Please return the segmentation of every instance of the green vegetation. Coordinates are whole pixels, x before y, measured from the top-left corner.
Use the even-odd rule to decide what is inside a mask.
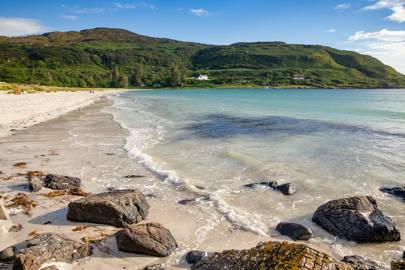
[[[0,37],[0,81],[8,82],[73,87],[112,87],[116,88],[153,87],[177,87],[181,86],[192,87],[243,86],[295,87],[388,88],[399,88],[405,86],[405,76],[372,57],[348,51],[343,51],[323,46],[301,45],[291,45],[280,42],[239,43],[226,46],[218,46],[147,37],[119,29],[98,28],[77,32],[55,32],[34,36],[12,38]],[[209,81],[200,81],[193,78],[200,74],[208,74]]]

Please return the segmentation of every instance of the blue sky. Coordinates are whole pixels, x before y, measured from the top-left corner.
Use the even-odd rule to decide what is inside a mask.
[[[405,74],[405,0],[275,0],[139,0],[89,0],[85,1],[71,0],[0,0],[0,35],[15,36],[41,33],[51,31],[81,30],[96,27],[110,27],[123,28],[140,34],[213,44],[228,44],[241,41],[284,41],[290,43],[319,44],[327,45],[342,49],[349,49],[372,55],[393,66]]]

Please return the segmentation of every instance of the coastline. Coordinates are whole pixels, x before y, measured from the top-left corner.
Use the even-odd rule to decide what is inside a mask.
[[[38,206],[34,208],[31,217],[24,215],[20,210],[10,209],[12,223],[22,225],[22,231],[8,234],[1,238],[0,250],[29,238],[31,233],[56,232],[78,241],[85,237],[93,237],[98,238],[105,234],[109,235],[106,245],[110,253],[97,248],[94,255],[87,259],[71,265],[62,265],[59,269],[97,269],[128,268],[135,267],[140,269],[154,263],[164,263],[171,269],[188,269],[188,265],[184,262],[184,253],[194,249],[209,251],[221,251],[225,249],[235,249],[250,248],[262,241],[276,240],[288,241],[286,237],[271,233],[265,236],[258,235],[240,228],[228,220],[227,213],[218,212],[212,216],[206,210],[212,202],[203,200],[196,195],[178,188],[172,198],[167,198],[165,190],[174,188],[172,184],[165,181],[130,157],[124,147],[128,133],[113,117],[108,111],[112,104],[111,100],[101,95],[87,106],[80,107],[60,116],[15,132],[12,136],[0,137],[0,144],[5,150],[0,157],[0,171],[2,171],[0,186],[3,204],[7,204],[11,198],[20,192],[26,193],[29,197],[38,202]],[[111,188],[136,188],[144,193],[151,207],[149,215],[145,222],[158,222],[170,229],[180,246],[173,255],[164,259],[118,252],[113,235],[118,229],[109,226],[68,222],[66,218],[66,207],[69,202],[79,199],[80,197],[68,195],[52,198],[43,196],[51,191],[46,189],[38,193],[28,193],[25,172],[37,170],[82,178],[84,190],[93,193],[103,192]],[[341,254],[332,249],[321,237],[312,239],[305,244],[339,258],[348,253]],[[177,202],[184,199],[199,199],[203,203],[182,205]],[[80,225],[91,226],[78,232],[71,231]],[[131,174],[142,175],[139,179],[128,179],[124,177]],[[12,165],[19,162],[27,162],[26,167],[20,168]],[[154,190],[155,185],[163,186],[161,190]],[[339,246],[341,242],[331,244]],[[346,243],[349,247],[352,243]]]
[[[79,242],[84,237],[99,237],[104,234],[111,236],[107,243],[110,254],[97,249],[94,255],[84,261],[70,265],[64,264],[58,265],[60,269],[110,269],[115,268],[140,269],[153,263],[164,263],[172,269],[188,269],[188,265],[183,261],[184,254],[191,249],[200,249],[210,251],[215,251],[231,248],[249,248],[268,238],[249,232],[237,229],[220,214],[210,217],[204,212],[204,206],[196,205],[181,205],[176,202],[182,199],[188,199],[194,195],[179,191],[176,198],[164,199],[166,193],[153,191],[152,186],[160,183],[160,179],[135,161],[130,159],[123,147],[127,132],[113,118],[110,114],[103,112],[103,108],[111,106],[111,101],[106,98],[96,99],[91,105],[15,132],[10,136],[0,137],[0,144],[5,150],[0,157],[0,188],[3,205],[8,205],[11,198],[22,192],[26,194],[39,205],[32,210],[32,216],[25,215],[21,209],[6,209],[13,224],[23,226],[20,231],[7,233],[1,236],[0,250],[19,243],[30,237],[33,233],[56,232]],[[52,190],[46,189],[36,193],[29,192],[25,174],[29,171],[38,171],[73,176],[81,178],[85,192],[97,193],[105,191],[109,188],[137,188],[145,194],[151,207],[148,217],[145,222],[158,222],[170,229],[180,246],[173,255],[164,259],[140,255],[118,252],[113,235],[118,229],[109,226],[70,222],[66,220],[67,203],[81,198],[76,196],[68,195],[52,198],[44,196]],[[137,174],[144,176],[141,180],[125,179],[124,175]],[[78,232],[71,231],[82,224],[90,227]],[[25,162],[28,164],[22,168],[12,165],[19,162]],[[162,185],[171,185],[161,181]]]

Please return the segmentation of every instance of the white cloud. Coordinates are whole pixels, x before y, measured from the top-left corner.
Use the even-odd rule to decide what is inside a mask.
[[[60,15],[60,18],[68,20],[77,20],[79,17],[75,15]]]
[[[385,19],[389,19],[388,20],[400,22],[400,23],[405,22],[405,0],[374,0],[376,1],[372,4],[363,8],[366,10],[371,10],[388,9],[392,11],[392,14]]]
[[[117,8],[122,9],[134,9],[137,7],[133,4],[120,3],[116,2],[115,4],[114,2],[114,6]]]
[[[353,35],[349,37],[349,41],[357,41],[372,40],[384,42],[398,42],[405,41],[405,31],[391,31],[386,29],[382,29],[382,30],[375,32],[371,32],[359,31],[357,32]]]
[[[348,41],[355,43],[359,48],[360,52],[371,55],[379,59],[386,64],[391,65],[399,71],[405,74],[405,31],[392,31],[385,29],[379,30],[381,31],[371,32],[359,31],[349,37]]]
[[[332,33],[334,33],[338,30],[331,28],[333,29],[328,29],[327,32]]]
[[[138,5],[139,7],[151,9],[155,9],[155,6],[153,4],[145,3],[147,2],[143,2]]]
[[[49,29],[42,25],[39,21],[31,19],[21,18],[0,17],[0,36],[23,36],[35,34],[39,34],[47,31]]]
[[[71,8],[68,10],[72,13],[81,14],[88,14],[92,13],[95,14],[99,13],[103,13],[105,10],[106,9],[97,7],[93,8],[80,8],[76,6],[76,7]]]
[[[342,3],[340,4],[339,4],[336,6],[335,7],[336,10],[344,10],[349,9],[353,6],[349,3]]]
[[[200,8],[198,9],[191,9],[190,12],[195,15],[198,16],[203,16],[208,15],[208,11],[204,9]]]

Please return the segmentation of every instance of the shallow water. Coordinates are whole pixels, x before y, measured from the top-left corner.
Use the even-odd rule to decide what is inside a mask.
[[[268,90],[234,89],[229,90],[204,90],[136,91],[113,96],[114,104],[109,110],[120,124],[128,130],[126,149],[131,157],[156,175],[165,185],[154,184],[153,189],[167,188],[167,183],[171,184],[173,192],[184,192],[198,198],[201,204],[208,205],[213,213],[220,213],[237,227],[263,235],[275,235],[274,227],[281,221],[292,220],[306,224],[314,230],[317,241],[329,246],[339,255],[355,253],[376,259],[385,263],[399,256],[403,242],[377,245],[359,245],[335,239],[311,222],[311,216],[318,206],[328,200],[355,195],[373,195],[386,213],[393,218],[405,234],[404,202],[378,192],[379,186],[405,184],[405,90]],[[295,195],[288,197],[269,189],[247,189],[242,185],[260,181],[294,182],[298,190]],[[171,200],[171,189],[165,191],[165,199]]]

